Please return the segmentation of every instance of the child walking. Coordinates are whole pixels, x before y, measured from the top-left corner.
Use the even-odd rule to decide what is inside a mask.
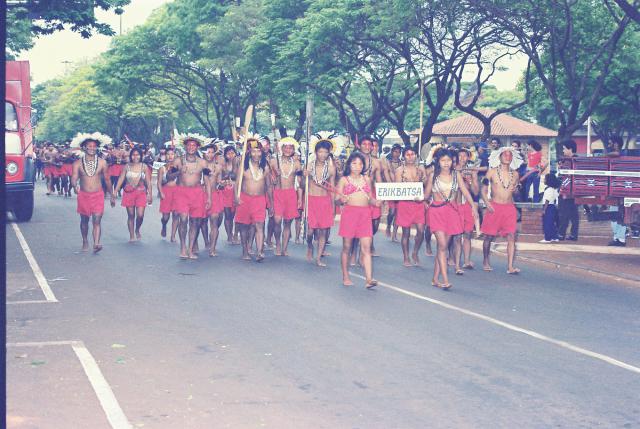
[[[543,212],[543,225],[544,239],[539,242],[544,243],[558,242],[559,240],[556,221],[557,217],[557,207],[559,195],[560,181],[553,172],[545,176],[545,183],[546,187],[544,191],[543,198],[544,207]]]

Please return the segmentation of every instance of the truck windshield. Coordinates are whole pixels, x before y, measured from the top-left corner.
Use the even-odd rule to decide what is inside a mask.
[[[16,111],[14,105],[6,101],[5,102],[5,131],[18,131],[18,124]]]

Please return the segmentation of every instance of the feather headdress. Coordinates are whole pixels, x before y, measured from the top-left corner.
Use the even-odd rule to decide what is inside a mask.
[[[519,152],[510,147],[502,147],[492,151],[489,157],[489,167],[494,168],[498,167],[500,164],[500,157],[503,153],[507,151],[511,151],[512,155],[512,160],[509,167],[513,170],[517,170],[521,165],[524,162]]]
[[[282,153],[282,150],[284,146],[288,145],[293,146],[294,150],[294,152],[297,152],[300,146],[300,144],[297,140],[292,137],[283,137],[278,143],[278,148],[280,153]]]
[[[94,141],[98,143],[98,146],[103,145],[108,145],[112,144],[112,139],[108,136],[99,132],[95,132],[93,133],[78,133],[72,140],[70,144],[70,148],[83,148],[85,144],[89,141]]]
[[[442,149],[446,149],[448,147],[447,146],[441,143],[436,143],[438,144],[433,144],[429,153],[426,158],[425,162],[427,166],[432,164],[435,156],[436,156],[436,152]]]
[[[207,137],[200,134],[195,133],[181,134],[179,133],[174,136],[175,144],[184,147],[186,142],[193,141],[197,143],[201,146],[208,144],[212,139]]]

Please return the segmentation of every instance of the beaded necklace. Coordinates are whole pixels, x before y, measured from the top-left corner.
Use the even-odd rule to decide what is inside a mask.
[[[511,187],[513,180],[513,172],[510,168],[509,170],[509,180],[507,184],[508,185],[505,185],[502,177],[501,170],[498,166],[497,173],[498,179],[500,183],[504,188],[505,190],[509,190]]]
[[[253,166],[253,162],[249,161],[249,167],[252,177],[255,181],[260,181],[264,176],[264,171],[262,168],[258,167],[257,172],[255,171]]]
[[[87,156],[85,155],[86,156],[82,157],[82,162],[83,168],[87,176],[92,177],[96,175],[98,164],[98,159],[97,155],[94,155],[94,159],[93,161],[89,161]]]
[[[289,170],[286,174],[284,170],[284,165],[281,166],[281,177],[285,179],[289,179],[294,170],[295,163],[293,159],[294,158],[289,158],[283,157],[282,160],[282,164],[284,164],[286,159],[288,159],[287,163],[289,164]]]
[[[313,180],[318,186],[322,186],[323,184],[327,182],[329,175],[329,164],[328,160],[329,159],[325,160],[323,165],[322,172],[320,180],[318,180],[317,174],[316,169],[317,171],[317,160],[313,167],[311,172],[311,176]]]

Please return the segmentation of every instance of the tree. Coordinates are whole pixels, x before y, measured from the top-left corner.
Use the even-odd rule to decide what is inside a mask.
[[[7,44],[6,48],[8,56],[12,57],[21,51],[33,47],[33,38],[42,35],[47,35],[68,28],[85,38],[89,38],[94,32],[110,36],[115,34],[113,30],[109,25],[99,22],[96,18],[94,13],[96,8],[104,10],[119,9],[130,3],[130,0],[95,0],[88,2],[73,0],[44,0],[34,1],[30,0],[22,2],[15,2],[7,4]]]
[[[619,41],[629,22],[629,18],[612,15],[604,3],[587,0],[547,0],[535,2],[509,2],[505,0],[472,0],[477,11],[484,13],[498,25],[508,30],[518,39],[520,47],[535,67],[537,78],[545,90],[555,112],[558,122],[558,139],[569,138],[586,120],[597,105]]]

